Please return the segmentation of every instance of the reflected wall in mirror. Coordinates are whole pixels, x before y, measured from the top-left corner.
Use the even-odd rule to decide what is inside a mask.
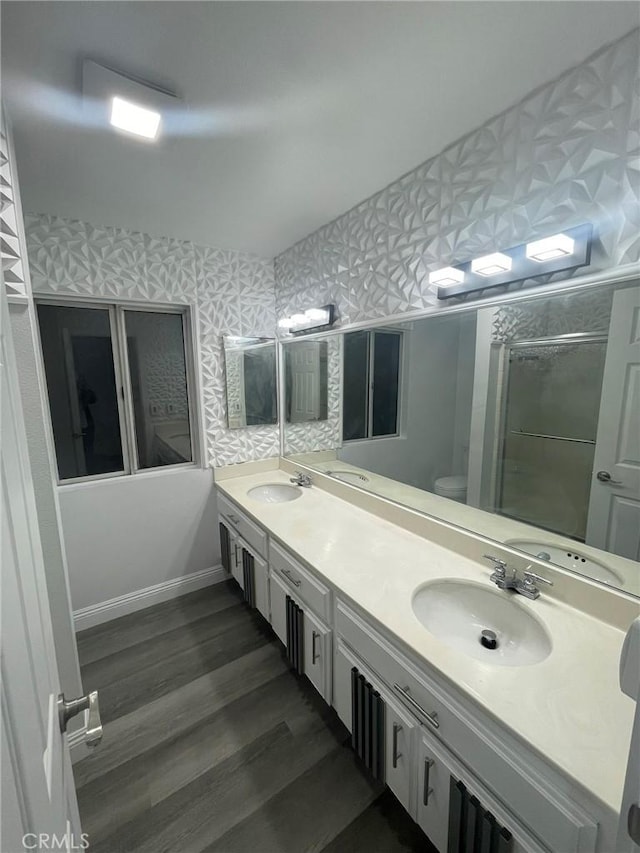
[[[437,314],[384,328],[344,333],[342,369],[334,379],[344,397],[340,435],[327,434],[323,444],[298,437],[295,448],[286,448],[301,461],[340,479],[639,596],[640,592],[640,285],[634,283],[607,285]],[[376,363],[377,336],[396,335],[394,346]],[[385,417],[376,420],[377,405]]]
[[[266,338],[236,337],[226,336],[222,339],[224,344],[228,427],[232,429],[269,424],[278,423],[277,401],[276,340]]]

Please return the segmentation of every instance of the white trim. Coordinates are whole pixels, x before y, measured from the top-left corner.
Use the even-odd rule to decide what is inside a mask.
[[[213,567],[176,578],[111,599],[73,612],[74,624],[76,632],[111,620],[202,588],[225,580],[228,576],[221,564]]]

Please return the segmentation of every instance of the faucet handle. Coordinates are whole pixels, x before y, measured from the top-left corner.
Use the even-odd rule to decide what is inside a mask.
[[[495,570],[498,574],[502,575],[506,575],[507,562],[498,557],[487,554],[483,554],[483,558],[488,560],[494,563]]]
[[[527,570],[524,571],[524,583],[527,587],[531,587],[535,586],[535,582],[540,582],[552,586],[554,585],[553,582],[537,574],[530,570],[532,566],[529,566]]]

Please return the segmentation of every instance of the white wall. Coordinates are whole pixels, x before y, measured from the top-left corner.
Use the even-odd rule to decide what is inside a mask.
[[[212,470],[193,468],[151,472],[133,476],[60,486],[59,495],[69,569],[72,602],[74,612],[154,585],[219,565],[220,557],[217,530],[217,516]]]

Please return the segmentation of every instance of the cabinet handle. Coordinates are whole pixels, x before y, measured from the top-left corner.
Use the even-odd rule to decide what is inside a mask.
[[[398,759],[402,757],[402,753],[398,753],[397,749],[398,745],[398,735],[401,730],[402,732],[402,726],[394,722],[393,727],[393,739],[392,760],[392,764],[394,769],[397,767]]]
[[[229,518],[232,523],[237,525],[238,524],[240,523],[240,519],[236,516],[231,514],[229,514]]]
[[[394,683],[393,688],[415,711],[424,717],[429,724],[435,728],[439,728],[439,723],[436,712],[432,712],[430,713],[424,710],[409,694],[409,687],[402,688],[399,684]]]
[[[286,569],[282,569],[281,572],[287,579],[297,587],[301,587],[301,581],[297,579],[292,576],[290,570]]]
[[[312,663],[314,666],[319,657],[319,655],[316,650],[316,642],[320,635],[315,632],[316,631],[312,631]]]
[[[432,759],[425,758],[424,765],[423,799],[424,806],[428,806],[429,796],[433,793],[433,789],[429,787],[430,775],[430,769],[434,762]]]

